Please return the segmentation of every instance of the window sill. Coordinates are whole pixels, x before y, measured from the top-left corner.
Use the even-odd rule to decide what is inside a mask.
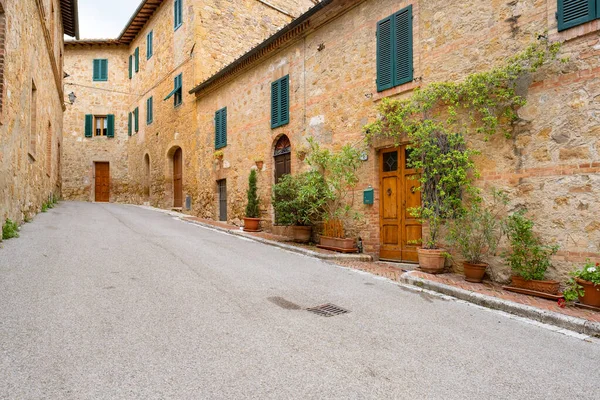
[[[384,98],[398,95],[412,91],[417,88],[421,87],[421,82],[412,81],[395,87],[393,88],[387,89],[381,92],[375,93],[372,98],[372,102],[378,102]]]
[[[108,82],[108,79],[93,79],[93,82]]]
[[[553,41],[562,41],[560,42],[571,40],[595,32],[600,31],[600,19],[595,19],[597,20],[590,21],[577,26],[571,27],[561,31],[556,30],[555,32],[550,35],[550,40]]]

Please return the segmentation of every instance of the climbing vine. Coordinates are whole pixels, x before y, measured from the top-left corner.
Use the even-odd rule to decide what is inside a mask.
[[[409,166],[420,170],[420,188],[423,205],[410,211],[415,216],[429,223],[429,233],[422,245],[426,248],[437,248],[440,229],[446,219],[454,217],[462,212],[462,199],[465,194],[478,195],[472,183],[478,175],[472,158],[479,152],[466,146],[466,137],[471,134],[480,134],[485,140],[501,130],[509,138],[512,133],[512,124],[518,120],[517,110],[526,104],[526,99],[517,92],[518,82],[535,72],[544,65],[556,59],[561,44],[549,42],[543,35],[538,40],[520,53],[510,58],[502,65],[487,71],[470,74],[463,81],[432,83],[423,88],[418,88],[406,99],[383,99],[378,108],[380,119],[364,128],[369,142],[377,135],[394,138],[396,145],[406,140],[409,151]]]

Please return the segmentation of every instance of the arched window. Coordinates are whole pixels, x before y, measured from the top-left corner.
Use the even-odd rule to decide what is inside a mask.
[[[279,179],[284,175],[291,173],[291,144],[289,139],[286,135],[282,135],[278,140],[275,145],[274,152],[275,176],[275,183],[278,183]]]

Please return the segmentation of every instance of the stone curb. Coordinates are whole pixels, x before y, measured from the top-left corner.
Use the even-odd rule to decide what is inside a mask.
[[[399,281],[403,283],[440,293],[484,307],[498,310],[544,323],[553,325],[587,335],[596,337],[600,337],[600,323],[566,315],[551,311],[539,309],[534,307],[474,292],[444,284],[412,276],[410,271],[399,276]]]
[[[229,229],[193,220],[188,218],[190,216],[182,217],[178,217],[183,221],[201,226],[206,228],[213,229],[229,234],[245,238],[264,244],[276,247],[300,254],[325,260],[338,261],[372,261],[372,257],[370,255],[362,254],[325,254],[295,246],[275,241],[253,236],[245,233],[239,230]]]

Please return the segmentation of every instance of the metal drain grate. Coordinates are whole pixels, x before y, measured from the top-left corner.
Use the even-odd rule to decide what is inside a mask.
[[[330,303],[329,303],[318,306],[305,309],[315,314],[326,317],[330,317],[342,314],[349,313],[350,311]]]

